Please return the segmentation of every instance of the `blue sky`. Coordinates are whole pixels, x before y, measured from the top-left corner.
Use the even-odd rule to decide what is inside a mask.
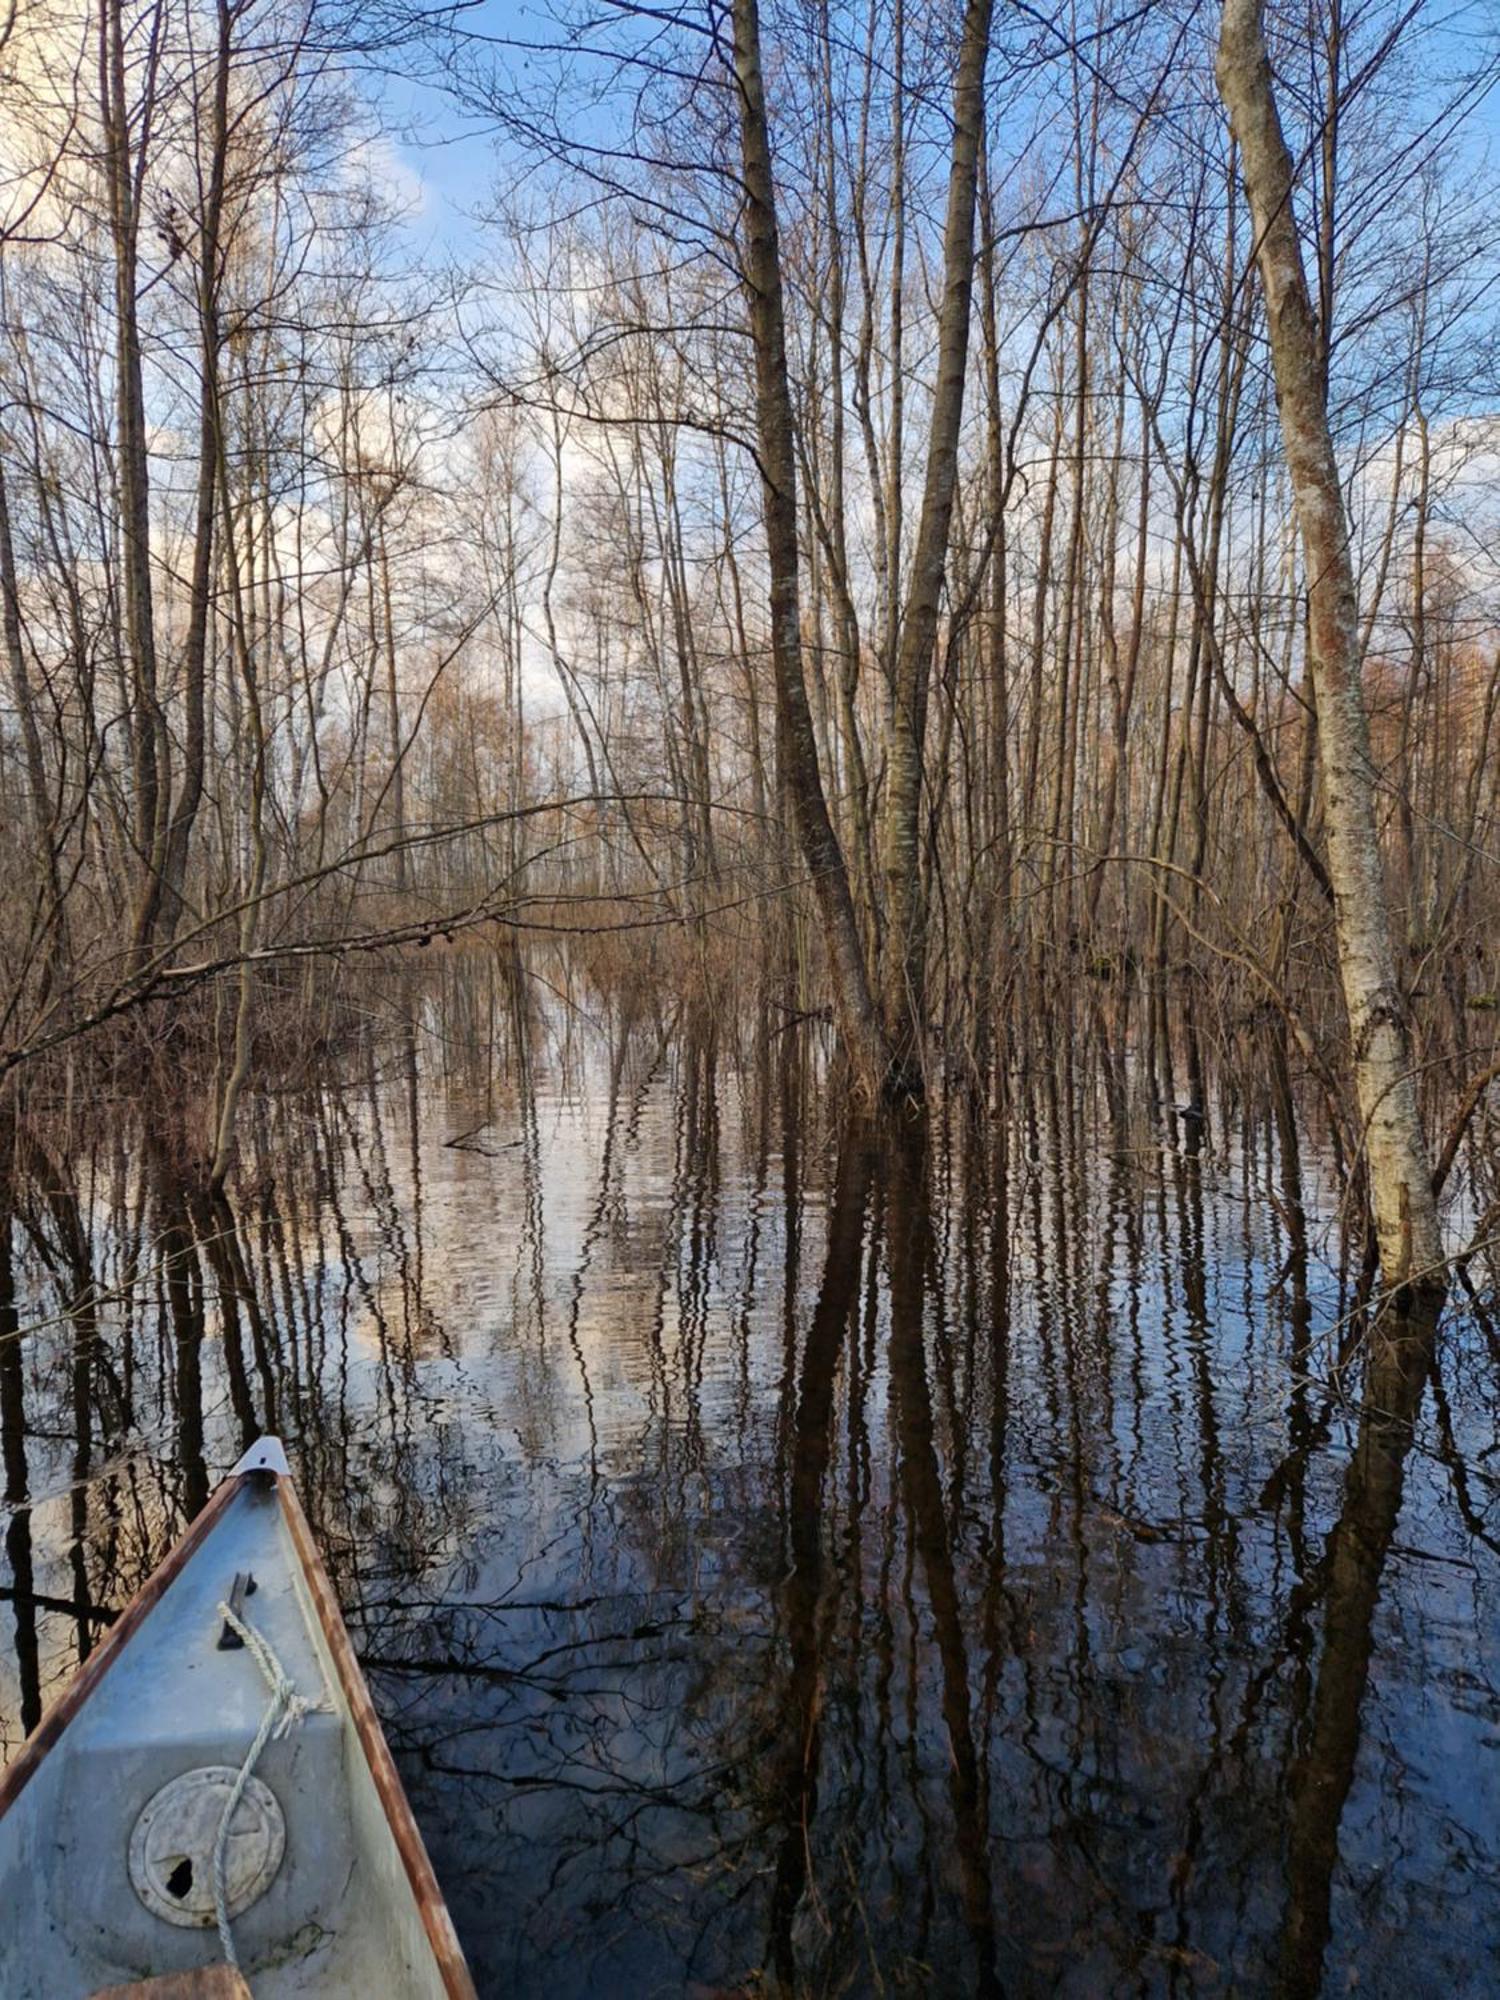
[[[415,203],[407,227],[417,255],[465,259],[480,250],[483,233],[472,218],[490,203],[500,166],[492,126],[460,111],[451,95],[430,83],[388,76],[378,90],[382,113],[391,125],[391,145]],[[1445,68],[1460,69],[1481,62],[1486,44],[1493,53],[1500,45],[1500,11],[1491,0],[1455,0],[1451,7],[1432,6],[1419,29]],[[547,37],[556,17],[547,0],[483,0],[463,18],[470,30],[497,42]],[[1464,139],[1479,153],[1500,159],[1500,90],[1492,89],[1473,104],[1464,123]],[[1205,14],[1212,18],[1211,0],[1203,0]]]

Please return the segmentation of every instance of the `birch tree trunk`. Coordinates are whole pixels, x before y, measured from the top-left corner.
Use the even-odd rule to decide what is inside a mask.
[[[835,1009],[842,1041],[866,1088],[874,1092],[884,1084],[890,1058],[877,1016],[843,854],[827,809],[802,661],[796,465],[773,169],[763,80],[757,0],[734,0],[734,55],[744,183],[742,259],[755,364],[757,437],[770,576],[771,651],[776,702],[778,759],[790,802],[801,856],[812,877],[833,977]]]
[[[1225,0],[1215,76],[1240,150],[1265,302],[1280,422],[1307,570],[1309,662],[1317,719],[1329,873],[1334,892],[1337,945],[1383,1276],[1389,1285],[1441,1291],[1442,1244],[1428,1152],[1418,1112],[1402,998],[1398,989],[1375,814],[1367,722],[1361,686],[1356,592],[1341,487],[1328,419],[1325,375],[1292,203],[1292,162],[1281,126],[1265,41],[1261,0]]]

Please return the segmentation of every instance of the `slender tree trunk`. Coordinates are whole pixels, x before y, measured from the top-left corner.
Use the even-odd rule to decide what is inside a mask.
[[[954,134],[945,222],[943,292],[938,332],[937,370],[923,499],[894,670],[888,748],[887,793],[882,845],[887,929],[882,998],[886,1025],[899,1068],[914,1082],[919,1071],[926,947],[926,912],[921,871],[920,820],[927,705],[953,510],[968,353],[974,273],[974,232],[979,159],[984,125],[984,82],[993,0],[967,0],[954,94]]]
[[[20,592],[3,464],[0,459],[0,630],[3,634],[4,656],[10,675],[15,709],[23,743],[28,793],[39,873],[46,883],[47,907],[41,922],[48,934],[45,997],[66,975],[66,909],[58,851],[56,817],[50,798],[43,744],[26,654],[26,640],[22,625]]]
[[[217,10],[217,44],[211,108],[209,172],[200,221],[197,283],[200,339],[199,457],[187,628],[183,651],[183,770],[175,807],[171,807],[165,866],[162,924],[169,934],[179,923],[193,827],[202,798],[205,778],[205,695],[208,639],[211,617],[217,483],[223,453],[220,355],[219,296],[223,262],[221,238],[227,174],[233,13],[227,0],[221,0]]]
[[[166,853],[161,798],[169,783],[166,728],[159,702],[150,543],[150,472],[137,292],[141,177],[148,147],[161,33],[160,12],[151,15],[141,88],[145,106],[134,153],[126,87],[132,61],[127,50],[122,0],[107,0],[99,18],[100,97],[114,273],[120,519],[125,589],[125,638],[130,680],[134,842],[140,875],[133,921],[133,947],[140,958],[148,953],[159,913]]]
[[[386,537],[384,510],[378,511],[374,548],[379,564],[381,597],[380,610],[382,648],[386,674],[386,697],[390,760],[389,786],[392,808],[392,829],[395,837],[394,886],[399,895],[408,889],[407,823],[405,797],[405,755],[390,563]]]
[[[876,1012],[843,855],[827,811],[802,660],[795,445],[789,382],[774,177],[762,71],[758,0],[735,0],[733,12],[735,66],[745,192],[742,252],[756,375],[756,412],[765,528],[770,569],[771,651],[776,696],[778,759],[804,864],[808,868],[824,928],[834,987],[834,1002],[843,1042],[866,1088],[876,1091],[883,1082],[890,1061]]]
[[[1368,733],[1360,680],[1356,592],[1340,481],[1328,419],[1324,374],[1292,201],[1292,164],[1276,106],[1260,0],[1225,0],[1216,75],[1241,155],[1265,301],[1283,442],[1305,554],[1309,607],[1309,663],[1318,723],[1329,874],[1333,885],[1338,949],[1383,1274],[1387,1283],[1441,1291],[1442,1243],[1431,1166],[1419,1115],[1402,1000],[1397,984],[1375,815]]]
[[[992,779],[985,789],[994,809],[992,887],[985,899],[994,916],[981,927],[986,946],[986,963],[979,991],[994,967],[991,961],[996,946],[1002,965],[1010,956],[1012,911],[1012,813],[1009,735],[1010,726],[1009,661],[1006,624],[1008,579],[1005,510],[1008,497],[1007,453],[1002,414],[1000,378],[1000,328],[997,295],[994,210],[987,167],[982,157],[980,208],[982,239],[979,263],[986,413],[986,505],[991,513],[994,531],[983,620],[983,679],[990,701],[987,731]]]

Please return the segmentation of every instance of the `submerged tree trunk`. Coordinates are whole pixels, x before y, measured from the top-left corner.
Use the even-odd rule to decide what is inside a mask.
[[[1292,164],[1277,110],[1259,0],[1225,0],[1216,75],[1237,143],[1257,244],[1283,441],[1305,556],[1309,605],[1309,665],[1317,716],[1329,873],[1334,891],[1338,951],[1383,1275],[1388,1284],[1442,1289],[1442,1245],[1430,1161],[1419,1117],[1403,1005],[1397,982],[1375,815],[1367,723],[1361,687],[1356,594],[1344,506],[1328,417],[1324,375],[1292,202]]]
[[[890,1063],[877,1016],[843,854],[827,809],[802,661],[795,443],[789,381],[774,179],[762,72],[758,0],[734,0],[734,52],[744,183],[743,262],[755,363],[757,436],[770,576],[771,653],[776,700],[778,757],[804,864],[809,871],[825,931],[841,1038],[867,1089],[880,1087]]]

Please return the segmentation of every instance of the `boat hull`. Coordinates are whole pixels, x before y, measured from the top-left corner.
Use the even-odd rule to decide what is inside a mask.
[[[258,1735],[266,1735],[218,1856],[234,1951],[259,2000],[365,1992],[400,2000],[461,2000],[473,1987],[301,1507],[288,1477],[252,1464],[225,1483],[0,1781],[0,1905],[9,1915],[0,1940],[0,1993],[8,2000],[79,2000],[134,1981],[192,1972],[224,1961],[213,1888],[216,1836],[232,1784]],[[221,1605],[238,1602],[251,1644],[227,1627]],[[278,1674],[284,1679],[277,1728],[262,1731]]]

